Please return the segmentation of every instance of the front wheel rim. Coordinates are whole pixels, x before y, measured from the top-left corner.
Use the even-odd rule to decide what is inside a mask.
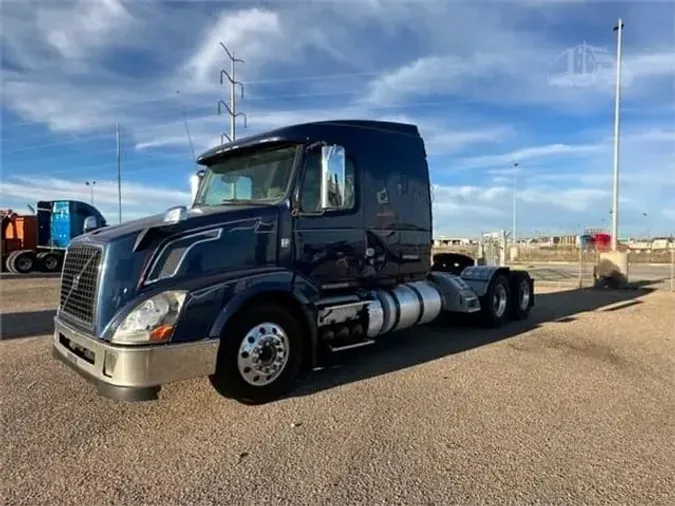
[[[284,371],[288,362],[290,345],[287,334],[277,323],[263,322],[248,330],[240,345],[237,360],[238,371],[242,378],[249,384],[258,387],[268,385],[276,380]]]

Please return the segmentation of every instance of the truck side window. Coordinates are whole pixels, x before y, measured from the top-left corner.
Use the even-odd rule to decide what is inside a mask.
[[[304,213],[316,213],[321,211],[320,207],[321,203],[320,193],[321,173],[321,156],[320,152],[311,152],[306,155],[305,160],[305,171],[300,193],[300,211]],[[351,209],[355,206],[354,169],[354,164],[348,156],[345,161],[346,169],[346,177],[345,200],[344,204],[341,209],[346,210]]]

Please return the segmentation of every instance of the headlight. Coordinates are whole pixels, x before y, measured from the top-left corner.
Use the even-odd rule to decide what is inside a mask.
[[[173,332],[174,325],[180,312],[187,293],[183,291],[167,291],[150,298],[142,302],[130,312],[115,332],[111,342],[125,344],[135,344],[165,342]]]

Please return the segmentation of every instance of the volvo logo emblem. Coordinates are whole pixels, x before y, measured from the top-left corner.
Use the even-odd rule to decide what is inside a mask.
[[[71,288],[73,290],[77,290],[78,288],[81,275],[82,274],[78,274],[73,277],[73,280]]]

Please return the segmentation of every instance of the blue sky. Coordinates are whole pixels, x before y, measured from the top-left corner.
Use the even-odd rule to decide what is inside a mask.
[[[217,144],[229,127],[227,117],[217,115],[217,100],[229,98],[228,89],[219,83],[220,69],[228,64],[220,40],[246,62],[236,70],[246,89],[239,109],[248,115],[248,129],[239,122],[238,137],[290,123],[337,118],[389,119],[416,123],[426,139],[435,194],[434,215],[436,234],[462,236],[511,227],[513,162],[517,162],[518,235],[569,232],[607,225],[611,194],[615,35],[612,29],[620,15],[624,20],[620,217],[622,235],[675,234],[675,3],[662,1],[542,0],[481,1],[325,0],[250,2],[177,2],[100,0],[62,1],[6,1],[2,13],[2,164],[0,206],[21,210],[41,199],[72,198],[90,200],[86,180],[95,180],[94,202],[113,224],[117,222],[115,122],[121,126],[124,219],[137,218],[189,200],[188,178],[195,168],[182,117],[185,113],[197,152]],[[588,45],[586,67],[581,66],[582,45]],[[602,63],[604,71],[591,73],[593,62]]]

